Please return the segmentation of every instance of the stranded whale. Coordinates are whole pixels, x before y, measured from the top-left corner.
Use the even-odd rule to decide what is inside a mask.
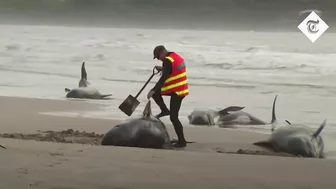
[[[107,95],[100,94],[100,93],[97,89],[90,87],[90,84],[87,79],[87,73],[85,67],[85,62],[82,63],[81,72],[81,78],[78,84],[78,87],[73,89],[71,89],[65,88],[65,92],[67,92],[66,97],[69,98],[76,98],[95,99],[103,99],[107,97],[112,96],[112,94],[105,94]]]
[[[324,158],[324,142],[322,137],[320,134],[326,124],[326,120],[325,119],[318,129],[314,130],[313,129],[301,124],[292,124],[286,120],[288,125],[280,127],[276,129],[275,128],[277,121],[275,113],[275,105],[277,97],[276,95],[273,103],[272,118],[272,133],[269,139],[267,140],[254,143],[254,145],[265,147],[277,152],[283,152],[299,156],[305,157]]]
[[[240,111],[246,107],[234,106],[230,106],[220,111],[212,110],[193,110],[193,112],[189,115],[188,116],[189,123],[193,125],[206,125],[210,126],[213,125],[217,125],[220,127],[234,127],[234,125],[265,125],[270,123],[268,121],[268,123],[254,116],[249,113],[242,111]],[[217,119],[217,121],[214,120]]]
[[[224,109],[220,111],[210,110],[203,110],[197,109],[193,110],[189,116],[188,114],[188,119],[190,124],[195,125],[207,125],[209,126],[214,125],[216,124],[215,119],[217,117],[221,115],[219,114],[228,114],[228,112],[231,112],[238,111],[244,108],[244,107],[235,106],[231,106],[229,107]]]
[[[160,119],[158,119],[152,115],[151,106],[151,102],[150,99],[147,103],[142,115],[140,118],[134,119],[129,120],[123,123],[121,123],[115,126],[105,134],[102,140],[101,145],[125,146],[130,147],[150,148],[161,149],[171,149],[172,147],[170,137],[165,125]]]

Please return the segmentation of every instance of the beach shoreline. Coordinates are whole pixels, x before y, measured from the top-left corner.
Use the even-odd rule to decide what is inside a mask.
[[[299,188],[306,187],[333,188],[336,183],[333,177],[336,166],[336,160],[320,159],[249,155],[229,154],[224,152],[236,152],[240,149],[257,151],[261,149],[251,143],[267,138],[267,135],[248,131],[201,127],[185,127],[185,135],[189,141],[197,141],[183,150],[160,150],[124,147],[101,146],[93,144],[82,144],[27,140],[22,140],[0,137],[0,143],[8,149],[1,149],[0,172],[1,177],[0,188],[8,189],[13,188],[63,188],[159,188],[184,187],[203,188],[207,187],[218,188],[228,187],[233,188]],[[101,105],[82,101],[30,99],[32,98],[0,97],[0,104],[4,107],[0,115],[1,123],[1,133],[17,133],[30,134],[39,131],[55,131],[70,130],[101,135],[120,122],[120,120],[115,120],[91,118],[54,116],[41,114],[41,112],[78,110],[87,111],[99,109]],[[171,125],[166,126],[173,139],[175,136],[174,131]]]

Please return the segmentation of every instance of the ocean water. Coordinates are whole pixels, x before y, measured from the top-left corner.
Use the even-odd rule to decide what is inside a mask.
[[[101,101],[97,100],[86,100],[82,103],[88,102],[106,104],[105,108],[100,111],[90,112],[48,112],[53,115],[95,117],[106,119],[124,119],[128,117],[118,109],[119,104],[130,94],[135,95],[151,74],[153,66],[160,65],[159,61],[152,59],[152,49],[159,44],[163,44],[170,50],[175,51],[183,55],[186,61],[190,86],[190,94],[184,101],[181,109],[180,116],[183,122],[187,124],[187,115],[195,108],[216,109],[221,109],[231,105],[245,106],[246,111],[266,121],[270,121],[273,98],[278,94],[276,113],[281,124],[286,119],[294,122],[306,124],[315,129],[327,118],[327,125],[323,132],[326,142],[326,147],[330,154],[336,154],[336,141],[336,120],[334,116],[336,104],[336,48],[335,44],[336,34],[327,32],[313,44],[300,31],[294,32],[216,31],[170,29],[166,30],[154,30],[134,28],[94,28],[50,26],[0,25],[0,96],[11,96],[66,100],[64,89],[77,87],[80,76],[80,64],[85,61],[88,74],[88,80],[102,93],[113,93],[113,99]],[[160,76],[156,76],[139,97],[141,103],[134,114],[135,116],[140,114],[146,102],[146,94]],[[259,132],[269,132],[269,126],[241,126],[241,128]],[[154,113],[159,112],[158,108],[154,103],[153,108]],[[169,121],[168,117],[163,120]],[[168,106],[169,101],[165,99]]]

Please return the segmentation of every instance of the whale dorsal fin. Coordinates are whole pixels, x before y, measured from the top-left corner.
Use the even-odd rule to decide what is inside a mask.
[[[273,132],[275,128],[277,121],[276,117],[275,108],[277,97],[277,95],[276,95],[273,102],[272,113],[272,117],[271,122],[272,126],[271,131]]]
[[[221,115],[225,115],[229,114],[229,112],[235,111],[239,111],[245,108],[246,107],[234,106],[230,106],[226,108],[217,112],[219,113],[217,114]]]
[[[326,124],[326,118],[320,126],[315,132],[312,136],[312,138],[316,138],[321,132],[324,128]]]
[[[275,104],[276,106],[277,95],[276,95],[273,102],[272,113],[272,118],[271,123],[276,123],[277,119],[276,117],[275,108],[276,107]]]
[[[81,72],[81,79],[83,79],[87,80],[87,73],[85,67],[85,62],[82,63]]]
[[[143,117],[147,117],[147,118],[151,116],[152,114],[151,106],[151,102],[149,99],[144,109],[143,113]]]

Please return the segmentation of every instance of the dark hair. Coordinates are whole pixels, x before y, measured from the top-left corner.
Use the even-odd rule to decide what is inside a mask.
[[[153,57],[154,55],[153,59],[156,59],[154,58],[158,59],[160,54],[163,50],[167,50],[166,49],[163,45],[159,45],[155,47],[153,51]]]

